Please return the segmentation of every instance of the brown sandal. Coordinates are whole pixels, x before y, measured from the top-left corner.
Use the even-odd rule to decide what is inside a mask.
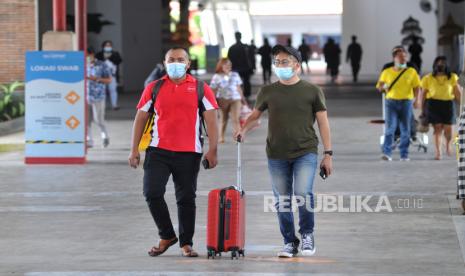
[[[160,255],[167,251],[169,248],[170,247],[178,242],[178,238],[176,237],[173,239],[161,250],[159,246],[158,247],[154,246],[152,247],[148,253],[151,257],[155,257]]]

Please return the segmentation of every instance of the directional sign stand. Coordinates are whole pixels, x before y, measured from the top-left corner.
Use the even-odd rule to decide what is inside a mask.
[[[25,154],[25,164],[84,164],[86,160],[86,150],[85,137],[86,133],[85,110],[85,61],[83,52],[69,51],[36,51],[26,53],[26,91],[25,95],[26,113],[26,124],[25,137],[26,141]]]

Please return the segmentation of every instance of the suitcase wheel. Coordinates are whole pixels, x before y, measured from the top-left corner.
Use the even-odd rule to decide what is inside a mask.
[[[239,258],[242,254],[242,257],[245,257],[245,250],[243,249],[241,250],[239,250],[238,252]]]
[[[237,253],[235,250],[231,252],[231,259],[235,259],[234,258],[238,259]]]

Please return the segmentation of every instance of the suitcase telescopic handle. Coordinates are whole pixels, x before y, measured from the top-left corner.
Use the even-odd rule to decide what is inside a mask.
[[[240,191],[242,191],[242,174],[241,157],[241,148],[242,138],[243,137],[239,136],[237,138],[237,186]]]

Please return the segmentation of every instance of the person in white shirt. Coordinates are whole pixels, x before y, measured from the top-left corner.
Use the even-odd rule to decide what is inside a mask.
[[[242,104],[247,104],[241,88],[242,81],[239,74],[236,72],[232,72],[232,66],[231,61],[227,58],[221,58],[217,64],[215,73],[211,81],[210,86],[216,95],[219,106],[221,110],[220,133],[219,143],[224,143],[225,134],[230,113],[233,125],[234,133],[240,129],[240,115]]]

